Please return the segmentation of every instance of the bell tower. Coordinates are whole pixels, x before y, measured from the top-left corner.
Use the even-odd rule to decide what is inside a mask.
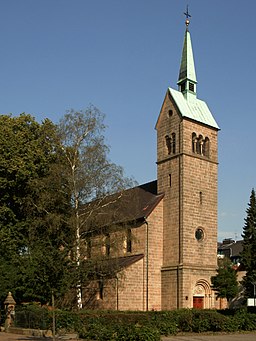
[[[215,298],[211,288],[211,276],[215,275],[217,264],[216,250],[217,246],[217,172],[218,162],[217,137],[219,128],[206,103],[197,98],[197,83],[189,25],[189,14],[187,8],[186,17],[186,27],[181,62],[178,80],[178,90],[168,88],[156,125],[157,135],[157,167],[158,193],[164,193],[163,229],[164,233],[163,240],[162,293],[162,309],[187,308],[212,308],[215,304]]]

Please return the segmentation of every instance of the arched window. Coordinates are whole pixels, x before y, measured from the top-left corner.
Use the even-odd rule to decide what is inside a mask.
[[[126,252],[131,253],[132,251],[132,233],[130,228],[127,229],[126,244]]]
[[[209,157],[209,139],[210,138],[206,137],[203,142],[203,154],[205,157]]]
[[[199,135],[197,145],[197,153],[201,155],[203,154],[203,136],[201,135]]]
[[[97,296],[97,300],[103,300],[104,294],[104,284],[103,279],[100,279],[98,282],[98,292],[96,298]]]
[[[192,135],[192,152],[195,153],[196,153],[197,148],[196,144],[197,146],[197,136],[195,132],[193,132]]]
[[[194,131],[192,134],[192,152],[209,158],[210,154],[210,141],[208,137],[202,138],[204,137],[200,134],[198,137]]]
[[[176,135],[177,134],[173,133],[172,132],[171,137],[168,135],[165,136],[165,140],[168,151],[168,154],[175,154],[176,152]]]
[[[168,150],[168,154],[171,154],[172,148],[171,137],[170,139],[169,135],[166,135],[165,137],[166,145]]]
[[[104,243],[102,249],[102,251],[103,255],[108,256],[110,256],[110,235],[107,233],[104,238]]]
[[[175,154],[176,152],[176,134],[174,133],[173,132],[171,136],[172,136],[171,142],[172,144],[172,153]]]

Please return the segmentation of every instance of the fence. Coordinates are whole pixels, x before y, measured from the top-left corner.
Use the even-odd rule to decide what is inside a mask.
[[[49,311],[46,309],[44,309],[34,306],[25,307],[21,307],[17,306],[15,310],[14,326],[19,328],[40,329],[47,329],[50,327],[51,323],[51,319],[49,315]]]

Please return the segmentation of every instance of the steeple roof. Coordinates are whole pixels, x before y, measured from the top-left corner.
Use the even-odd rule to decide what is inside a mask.
[[[186,23],[186,28],[181,61],[178,81],[179,91],[169,88],[168,91],[171,96],[179,109],[181,116],[185,118],[191,119],[204,124],[212,127],[216,129],[219,129],[218,125],[205,102],[197,98],[196,86],[197,82],[195,69],[191,39],[190,33],[188,29],[189,23],[188,17],[190,17],[188,10],[185,14],[187,18]]]
[[[182,117],[197,121],[204,124],[214,128],[218,130],[219,128],[217,123],[216,122],[207,105],[204,101],[194,98],[194,100],[187,100],[181,92],[171,88],[167,88],[177,106]]]
[[[190,33],[187,27],[186,29],[183,47],[182,56],[179,75],[178,84],[180,84],[184,81],[191,81],[197,84],[196,75],[194,62],[193,53],[191,39]]]

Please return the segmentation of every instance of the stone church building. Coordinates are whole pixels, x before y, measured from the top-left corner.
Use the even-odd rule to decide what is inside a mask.
[[[168,88],[156,123],[157,139],[157,180],[128,190],[108,207],[112,212],[118,212],[117,206],[121,207],[115,219],[115,229],[107,230],[112,223],[107,217],[100,234],[95,233],[87,240],[88,258],[99,253],[96,249],[96,241],[103,240],[100,250],[105,256],[99,278],[83,289],[83,294],[89,303],[92,291],[98,307],[105,309],[134,310],[163,310],[181,308],[215,308],[218,304],[215,293],[211,290],[211,276],[215,275],[217,264],[217,175],[218,161],[217,138],[219,128],[206,103],[197,98],[197,82],[188,20],[187,20],[178,81],[178,90]],[[113,241],[120,244],[115,248]]]

